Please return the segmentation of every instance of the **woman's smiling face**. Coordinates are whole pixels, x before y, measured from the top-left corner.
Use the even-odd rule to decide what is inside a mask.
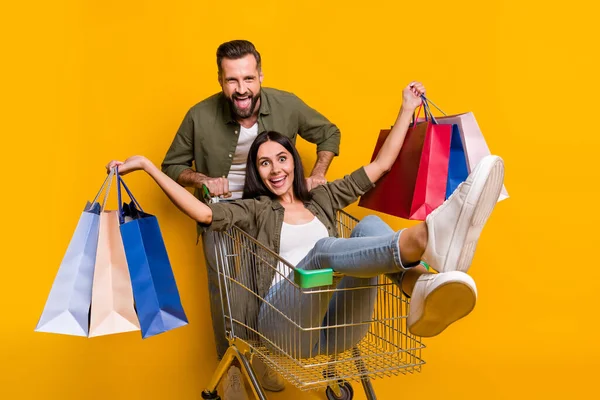
[[[293,156],[283,146],[276,142],[268,140],[259,147],[257,154],[257,168],[262,181],[268,189],[270,191],[277,196],[280,197],[288,192],[293,194],[294,170],[294,163]]]

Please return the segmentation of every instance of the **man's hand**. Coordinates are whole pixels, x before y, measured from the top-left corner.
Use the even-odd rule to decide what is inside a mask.
[[[211,197],[215,197],[219,196],[223,198],[228,198],[232,196],[232,195],[229,189],[229,184],[227,178],[218,178],[204,177],[200,182],[200,189],[204,184],[208,188]]]
[[[310,177],[306,178],[306,183],[308,191],[320,185],[327,183],[325,175],[334,157],[334,153],[329,151],[322,150],[317,152],[317,159],[312,171]]]
[[[318,186],[327,183],[325,176],[319,175],[314,175],[307,178],[306,179],[306,183],[308,191],[309,191]]]

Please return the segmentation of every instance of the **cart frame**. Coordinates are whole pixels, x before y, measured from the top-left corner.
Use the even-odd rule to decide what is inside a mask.
[[[348,381],[360,381],[368,399],[377,399],[370,379],[419,372],[424,362],[420,354],[424,346],[420,339],[408,331],[406,321],[409,299],[389,276],[379,276],[368,283],[342,288],[338,286],[343,276],[329,269],[310,271],[298,270],[235,225],[229,230],[217,233],[215,248],[226,336],[229,342],[229,347],[202,395],[203,399],[218,400],[217,386],[231,364],[237,360],[257,399],[263,400],[267,397],[251,366],[252,357],[257,357],[301,390],[325,388],[328,399],[352,399],[354,390]],[[289,307],[277,308],[277,304],[294,304],[300,299],[308,299],[320,309],[324,306],[344,314],[332,323],[306,324],[299,315],[303,310],[284,311]],[[258,288],[255,276],[262,273],[274,273],[274,283],[288,284],[287,297],[278,299],[279,289],[266,295],[265,288]],[[359,220],[344,211],[339,211],[337,221],[338,237],[348,238]],[[373,299],[373,310],[356,317],[357,308],[354,299]],[[266,334],[263,328],[269,324],[277,324],[287,327],[279,334]],[[249,319],[246,312],[253,303],[260,312],[258,317]]]

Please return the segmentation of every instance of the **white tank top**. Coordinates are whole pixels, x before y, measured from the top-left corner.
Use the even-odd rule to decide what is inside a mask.
[[[283,223],[281,233],[279,254],[284,260],[288,261],[291,265],[296,266],[308,253],[315,245],[318,240],[329,236],[327,229],[324,225],[318,218],[314,217],[313,220],[305,224],[295,225]],[[288,276],[291,270],[282,264],[278,264],[278,271],[282,274],[276,273],[272,283],[272,286],[281,280],[281,275]]]
[[[252,143],[258,134],[258,123],[256,123],[249,129],[240,126],[239,136],[237,145],[230,170],[227,178],[229,182],[229,188],[232,195],[231,200],[238,199],[242,197],[245,179],[247,156]]]

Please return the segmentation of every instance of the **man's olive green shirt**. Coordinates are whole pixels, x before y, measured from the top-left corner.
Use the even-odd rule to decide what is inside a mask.
[[[196,171],[210,177],[228,177],[239,136],[240,124],[233,118],[229,102],[221,92],[206,99],[192,107],[187,113],[162,163],[162,170],[176,182],[181,172],[195,164]],[[328,151],[339,155],[340,133],[339,129],[321,114],[307,105],[294,94],[271,88],[262,88],[258,121],[258,133],[266,131],[276,131],[295,141],[297,134],[306,140],[317,145],[317,151]],[[200,198],[198,189],[195,194]]]

